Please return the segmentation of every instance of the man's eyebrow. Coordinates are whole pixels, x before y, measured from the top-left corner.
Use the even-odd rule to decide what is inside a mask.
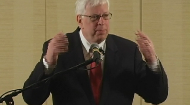
[[[109,14],[111,12],[105,12],[102,14]],[[103,15],[101,14],[93,14],[90,16],[95,15]]]

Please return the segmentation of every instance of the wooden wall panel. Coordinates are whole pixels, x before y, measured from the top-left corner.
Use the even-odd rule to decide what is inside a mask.
[[[66,33],[73,32],[77,27],[77,25],[75,13],[75,0],[47,0],[45,1],[46,7],[46,39],[47,40],[54,37],[54,36],[60,32]],[[45,103],[45,105],[52,105],[52,97],[50,96]]]
[[[143,6],[142,14],[143,20],[142,18],[143,23],[142,25],[143,31],[147,33],[150,36],[154,43],[156,48],[158,57],[160,58],[165,68],[168,75],[169,83],[169,95],[167,100],[163,103],[160,105],[189,105],[190,103],[190,84],[189,80],[190,78],[190,73],[189,69],[190,67],[189,63],[190,57],[190,51],[189,47],[190,43],[189,41],[190,37],[189,35],[190,31],[190,1],[188,0],[162,0],[158,1],[154,0],[141,0],[143,1],[142,8]],[[149,104],[143,103],[143,105],[151,105]]]
[[[53,37],[58,33],[61,32],[66,33],[73,32],[77,27],[78,26],[76,21],[75,10],[75,0],[46,0],[46,26],[47,40]]]
[[[41,51],[42,45],[45,40],[45,4],[44,0],[28,0],[30,1],[24,0],[11,0],[13,1],[0,0],[0,42],[1,40],[0,49],[0,84],[1,82],[0,89],[0,94],[3,94],[5,92],[13,89],[22,88],[24,82],[28,77],[30,73],[33,69],[36,63],[38,62],[41,55]],[[16,97],[14,97],[15,104],[18,105],[27,105],[24,102],[21,94],[20,94]]]
[[[0,94],[2,94],[7,91],[13,89],[14,89],[14,80],[12,80],[14,77],[14,71],[13,73],[14,67],[13,65],[14,61],[13,57],[14,55],[14,46],[13,48],[14,42],[13,44],[14,38],[13,34],[14,30],[14,23],[13,25],[14,20],[13,20],[14,18],[13,2],[1,1],[0,6],[0,84]]]
[[[111,20],[111,32],[109,33],[113,33],[119,36],[129,39],[133,41],[135,41],[135,32],[138,30],[140,30],[140,0],[110,0],[110,4],[111,4],[110,10],[113,14],[113,18]]]

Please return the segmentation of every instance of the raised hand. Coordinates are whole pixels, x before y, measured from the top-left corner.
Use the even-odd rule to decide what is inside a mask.
[[[151,64],[152,63],[156,61],[157,60],[156,55],[155,49],[153,43],[148,36],[141,32],[142,31],[138,31],[135,33],[137,37],[136,41],[137,41],[139,48],[144,57],[146,61],[147,62]]]
[[[58,56],[60,53],[64,53],[68,51],[68,46],[69,44],[68,39],[66,35],[62,33],[60,33],[56,35],[50,42],[48,46],[47,52],[45,56],[46,61],[48,64],[49,65],[56,65]]]

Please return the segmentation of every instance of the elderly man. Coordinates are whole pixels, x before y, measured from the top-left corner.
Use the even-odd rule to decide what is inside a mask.
[[[50,40],[45,42],[43,48],[43,53],[41,59],[37,64],[24,85],[26,87],[34,83],[51,76],[60,71],[64,71],[93,57],[90,53],[89,50],[92,44],[96,43],[105,53],[101,55],[102,61],[94,67],[91,66],[93,63],[79,69],[75,70],[55,76],[41,86],[28,90],[23,92],[23,97],[26,103],[30,105],[42,105],[51,93],[53,100],[53,105],[132,105],[135,92],[147,102],[155,104],[158,104],[166,100],[168,93],[168,88],[167,77],[161,63],[156,55],[152,41],[144,34],[140,31],[136,31],[137,40],[137,44],[131,41],[112,34],[109,34],[110,28],[109,22],[112,16],[109,10],[109,0],[77,0],[76,5],[76,10],[77,20],[79,27],[74,32],[65,34],[59,33],[53,38]],[[141,52],[144,57],[145,61],[142,59]],[[88,71],[84,69],[92,69]]]

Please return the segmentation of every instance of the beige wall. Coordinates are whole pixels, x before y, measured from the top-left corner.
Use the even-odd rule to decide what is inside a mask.
[[[143,10],[142,21],[142,25],[143,31],[147,33],[151,38],[155,44],[156,50],[159,57],[164,65],[165,68],[168,75],[169,81],[169,95],[167,101],[162,105],[190,105],[190,81],[189,83],[190,77],[190,0],[143,0],[142,5]],[[146,104],[142,103],[144,104],[142,105],[148,105]]]
[[[135,36],[134,34],[137,29],[143,30],[154,42],[158,56],[162,62],[168,75],[169,81],[169,95],[167,100],[161,105],[190,105],[190,81],[189,83],[190,75],[190,67],[189,63],[190,59],[190,35],[189,37],[190,29],[190,0],[110,0],[111,4],[111,9],[109,10],[113,13],[113,17],[111,20],[111,32],[132,40],[135,41]],[[33,68],[40,58],[42,45],[44,41],[53,37],[56,33],[61,32],[67,33],[68,32],[72,32],[77,26],[74,10],[75,4],[74,6],[75,0],[0,0],[0,75],[0,95],[9,90],[13,89],[22,88],[24,82],[28,77]],[[140,97],[136,95],[133,105],[151,105],[145,103]],[[21,94],[16,97],[14,97],[15,105],[27,105],[23,102]],[[52,105],[50,97],[43,105]]]

